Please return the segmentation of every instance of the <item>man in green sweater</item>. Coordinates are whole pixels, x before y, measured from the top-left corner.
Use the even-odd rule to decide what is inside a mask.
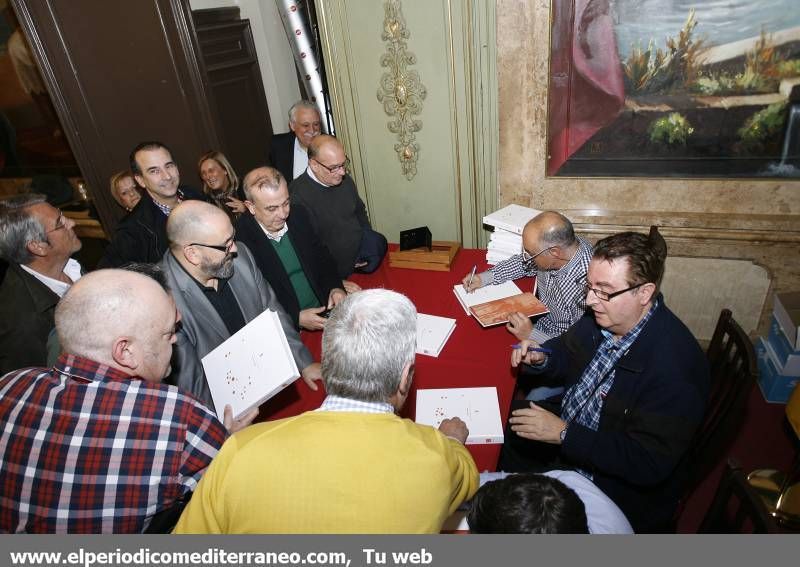
[[[320,135],[312,140],[308,147],[309,164],[307,170],[289,185],[292,202],[303,206],[309,213],[315,228],[336,262],[339,278],[346,278],[355,271],[370,273],[378,268],[387,250],[387,242],[385,237],[371,228],[364,203],[359,196],[352,178],[347,173],[348,159],[340,142],[332,136]]]

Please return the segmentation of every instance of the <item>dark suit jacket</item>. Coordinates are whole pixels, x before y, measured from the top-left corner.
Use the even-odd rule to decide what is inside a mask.
[[[604,402],[597,432],[575,422],[569,425],[560,453],[567,463],[592,473],[594,482],[623,510],[636,532],[660,531],[668,524],[676,507],[685,479],[682,461],[695,431],[702,421],[708,396],[710,379],[706,357],[689,330],[665,305],[663,296],[659,296],[659,304],[651,319],[628,351],[615,365],[615,378]],[[567,389],[579,380],[603,338],[590,310],[564,334],[544,344],[553,351],[543,369],[530,366],[527,370],[558,378]]]
[[[291,131],[286,133],[278,134],[272,136],[269,156],[268,160],[271,166],[277,169],[284,177],[287,183],[291,183],[293,176],[293,165],[295,134]]]
[[[342,281],[338,278],[335,262],[315,231],[306,211],[301,206],[293,206],[287,224],[289,228],[287,234],[290,238],[308,280],[321,305],[326,305],[331,289],[342,287]],[[259,269],[276,294],[283,307],[299,330],[299,316],[300,308],[297,296],[280,258],[256,219],[247,211],[239,218],[236,235],[237,240],[246,244],[253,256]]]
[[[143,191],[141,200],[133,210],[119,222],[110,243],[98,265],[98,268],[113,268],[121,266],[129,262],[159,263],[168,247],[166,232],[167,217],[162,213],[149,195],[147,191]],[[191,199],[207,201],[201,193],[190,187],[180,186],[186,200]]]
[[[54,325],[54,311],[60,297],[16,264],[10,264],[0,290],[0,376],[14,370],[31,366],[45,366],[47,356],[46,349],[47,338]]]

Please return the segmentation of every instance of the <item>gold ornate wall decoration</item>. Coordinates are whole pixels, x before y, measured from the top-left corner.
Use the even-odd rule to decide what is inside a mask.
[[[420,148],[416,141],[415,133],[422,129],[422,121],[412,118],[422,111],[426,90],[417,72],[409,67],[416,64],[416,56],[407,50],[406,40],[410,37],[402,12],[401,0],[388,0],[384,3],[385,15],[382,38],[387,44],[386,52],[380,57],[380,65],[389,69],[382,75],[377,95],[378,101],[383,103],[385,113],[393,119],[387,123],[388,130],[397,136],[399,143],[394,145],[404,175],[410,181],[417,173],[416,165]]]

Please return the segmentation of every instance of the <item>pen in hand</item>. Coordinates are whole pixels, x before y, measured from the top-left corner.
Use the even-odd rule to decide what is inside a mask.
[[[476,273],[477,265],[473,265],[473,267],[470,273],[469,279],[468,279],[466,287],[466,291],[470,291],[471,284],[474,277]]]
[[[547,354],[552,354],[552,349],[545,348],[539,347],[528,346],[527,352],[537,352]],[[521,345],[519,343],[511,345],[511,349],[520,349]]]

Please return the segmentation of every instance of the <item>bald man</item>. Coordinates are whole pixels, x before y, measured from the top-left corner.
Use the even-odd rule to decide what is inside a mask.
[[[321,368],[301,341],[293,321],[285,312],[272,289],[264,279],[247,247],[235,242],[235,233],[228,216],[215,206],[199,201],[187,201],[174,208],[166,225],[169,247],[161,262],[182,319],[178,333],[172,372],[168,381],[190,392],[210,407],[214,406],[201,361],[203,357],[267,309],[277,312],[291,351],[303,379],[312,390],[318,389],[314,381],[321,379]]]
[[[344,279],[355,271],[370,273],[378,268],[387,250],[387,242],[385,237],[371,228],[364,203],[359,196],[352,178],[346,173],[349,161],[340,142],[334,136],[320,135],[313,138],[308,145],[308,168],[304,173],[292,181],[289,187],[292,202],[302,206],[309,212],[313,225],[335,260],[339,277]]]
[[[537,320],[535,325],[521,313],[511,313],[507,329],[519,340],[531,339],[541,343],[559,336],[582,317],[586,309],[584,286],[588,267],[592,254],[592,245],[582,238],[576,236],[571,221],[556,211],[544,211],[528,222],[523,231],[523,248],[521,253],[499,263],[490,270],[471,277],[465,275],[463,283],[468,292],[487,285],[497,284],[527,276],[537,276],[536,294],[551,312]]]
[[[0,533],[137,533],[149,528],[153,517],[168,510],[192,491],[228,434],[211,411],[176,387],[161,383],[169,369],[178,316],[173,300],[156,281],[141,274],[118,270],[101,270],[84,276],[69,289],[55,310],[55,326],[64,352],[52,368],[29,368],[9,373],[0,379],[0,462],[0,486],[4,487],[0,505]]]

